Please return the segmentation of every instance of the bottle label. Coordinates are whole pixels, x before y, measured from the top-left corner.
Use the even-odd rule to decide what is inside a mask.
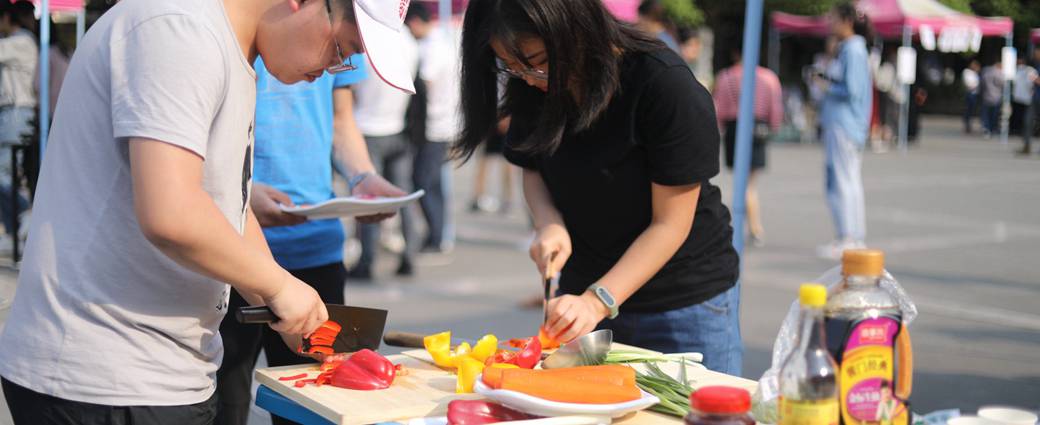
[[[778,425],[837,425],[839,421],[840,413],[838,400],[834,399],[826,400],[811,400],[805,401],[791,400],[781,397],[779,401],[780,411],[780,417]]]
[[[907,424],[909,419],[907,405],[895,396],[895,383],[894,346],[895,338],[900,329],[899,321],[887,317],[859,320],[853,325],[846,341],[839,369],[839,377],[841,401],[841,415],[845,425],[863,425],[868,423],[884,425],[895,424]]]

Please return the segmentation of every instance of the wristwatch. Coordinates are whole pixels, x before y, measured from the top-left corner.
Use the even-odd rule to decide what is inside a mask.
[[[593,293],[609,310],[609,319],[615,319],[619,314],[618,305],[613,295],[604,287],[598,284],[593,284],[586,290]]]

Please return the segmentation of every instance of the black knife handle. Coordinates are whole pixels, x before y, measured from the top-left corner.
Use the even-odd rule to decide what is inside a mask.
[[[424,348],[423,335],[413,333],[394,331],[389,331],[384,335],[383,340],[387,345],[406,348]]]
[[[259,324],[276,322],[280,320],[272,311],[268,306],[256,306],[254,307],[240,307],[236,313],[236,318],[240,323],[247,324]]]

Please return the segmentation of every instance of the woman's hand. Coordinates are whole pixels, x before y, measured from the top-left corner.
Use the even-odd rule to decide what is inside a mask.
[[[571,254],[571,239],[565,227],[561,224],[549,224],[538,230],[529,250],[530,257],[535,263],[543,278],[549,279],[557,276]]]
[[[549,318],[545,326],[545,330],[549,337],[561,343],[565,343],[593,331],[600,322],[609,316],[610,311],[592,292],[586,292],[581,295],[564,295],[550,300],[547,307]]]

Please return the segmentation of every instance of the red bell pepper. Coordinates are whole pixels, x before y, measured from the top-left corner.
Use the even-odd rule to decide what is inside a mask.
[[[334,353],[332,346],[336,338],[342,329],[340,325],[332,321],[326,321],[308,337],[304,339],[297,351],[304,354],[317,354],[330,355]]]
[[[521,340],[519,339],[510,340],[509,344],[521,349],[519,351],[499,350],[485,361],[485,365],[489,366],[496,363],[517,365],[522,368],[532,369],[540,362],[541,358],[542,347],[538,337],[532,337]]]
[[[335,386],[355,390],[371,390],[384,389],[390,387],[396,375],[396,369],[394,364],[384,357],[368,349],[364,349],[355,353],[349,358],[332,371],[330,383]]]
[[[507,421],[533,419],[537,417],[513,410],[495,403],[479,400],[454,400],[449,403],[447,416],[449,425],[476,425],[489,424]]]
[[[522,368],[532,369],[540,362],[541,358],[542,347],[538,337],[534,336],[535,337],[528,338],[525,345],[520,350],[518,354],[516,355],[515,364]]]

